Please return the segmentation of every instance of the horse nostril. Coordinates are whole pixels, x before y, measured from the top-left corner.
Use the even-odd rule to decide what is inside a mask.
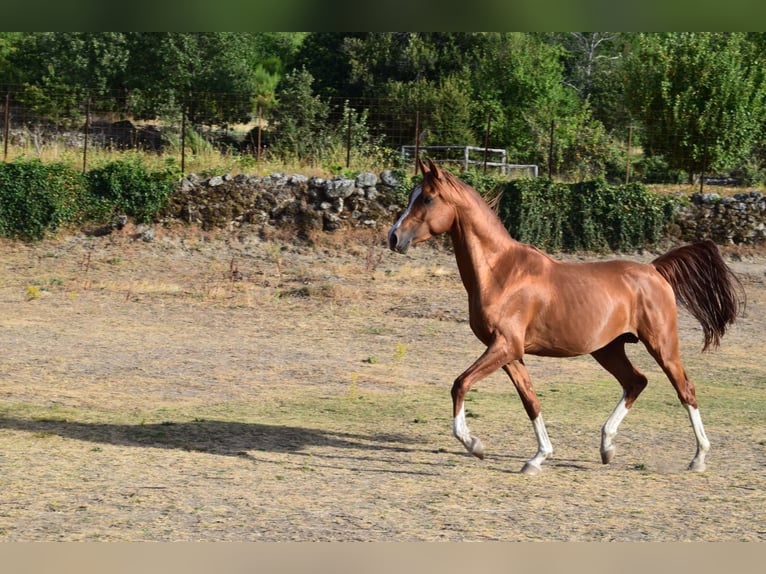
[[[389,232],[388,239],[389,247],[393,252],[394,250],[395,252],[398,241],[398,239],[395,232]]]

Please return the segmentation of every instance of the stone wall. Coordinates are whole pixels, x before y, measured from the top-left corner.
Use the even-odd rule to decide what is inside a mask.
[[[330,179],[297,175],[272,174],[267,176],[227,175],[202,178],[192,174],[182,180],[165,213],[165,217],[197,224],[206,229],[252,226],[259,230],[271,228],[291,228],[305,238],[313,231],[331,231],[353,227],[385,227],[391,224],[395,216],[402,208],[397,192],[400,183],[390,169],[379,174],[363,173],[352,179],[338,176]],[[720,244],[754,244],[766,241],[766,195],[754,191],[723,198],[715,193],[694,193],[678,209],[669,233],[672,237],[685,242],[709,238]]]
[[[691,195],[689,204],[678,209],[675,216],[674,227],[670,232],[683,241],[691,241],[703,239],[711,239],[720,245],[733,244],[756,244],[766,240],[766,196],[756,190],[727,197],[723,197],[715,193],[695,193]]]
[[[250,226],[260,230],[268,228],[293,228],[301,236],[307,237],[311,231],[331,231],[352,227],[372,227],[388,225],[401,208],[396,202],[396,190],[400,183],[389,169],[379,174],[363,173],[352,179],[341,177],[327,179],[297,175],[272,174],[267,176],[227,175],[204,178],[191,174],[182,180],[165,213],[165,217],[196,224],[206,229]]]

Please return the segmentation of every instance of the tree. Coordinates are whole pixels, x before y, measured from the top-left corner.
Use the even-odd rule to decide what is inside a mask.
[[[84,33],[63,32],[57,33],[24,33],[15,43],[13,49],[7,56],[8,72],[24,90],[17,97],[37,113],[46,116],[69,116],[84,108],[83,103],[88,95],[100,97],[106,107],[116,108],[120,104],[113,96],[112,87],[123,74],[129,58],[125,34],[116,32]]]
[[[302,68],[287,73],[278,87],[277,94],[278,103],[272,117],[273,146],[277,151],[304,161],[313,162],[322,159],[323,152],[328,148],[327,131],[328,106],[313,92],[313,76],[306,70]]]
[[[420,113],[420,133],[418,137],[420,145],[434,144],[445,145],[477,145],[481,142],[472,129],[472,102],[470,94],[470,84],[465,77],[457,74],[434,81],[424,79],[410,82],[391,81],[386,84],[384,94],[385,110],[381,110],[379,114],[384,114],[397,137],[389,139],[390,143],[399,144],[413,144],[416,113]]]
[[[314,79],[314,89],[317,95],[324,98],[338,97],[349,98],[357,98],[363,95],[363,86],[351,82],[352,67],[345,46],[347,39],[360,38],[362,34],[352,34],[336,32],[314,32],[308,34],[301,44],[295,55],[293,62],[293,67],[299,69],[306,69]]]
[[[629,116],[624,106],[624,86],[621,69],[625,59],[625,55],[630,53],[630,48],[635,34],[622,32],[563,32],[559,33],[544,33],[540,35],[549,43],[562,48],[561,61],[563,65],[564,82],[575,90],[581,99],[589,101],[594,117],[601,121],[609,130],[624,129],[628,121]]]
[[[761,132],[764,116],[766,97],[763,56],[758,56],[752,43],[741,33],[664,33],[639,35],[637,50],[627,64],[627,96],[631,110],[643,125],[643,146],[647,156],[663,156],[670,168],[686,170],[690,183],[695,174],[732,169],[744,161]]]
[[[396,33],[369,33],[345,37],[343,47],[350,66],[350,81],[361,88],[363,95],[375,95],[387,82],[402,82],[435,81],[460,71],[471,57],[473,53],[473,45],[482,37],[476,34],[458,33],[394,32]]]
[[[0,32],[0,84],[17,84],[18,82],[16,69],[9,64],[9,56],[17,49],[17,45],[24,33],[16,32]]]
[[[126,84],[133,93],[133,111],[140,117],[150,118],[169,113],[177,113],[182,105],[187,106],[188,117],[193,124],[222,125],[250,120],[253,109],[253,98],[258,92],[256,65],[251,56],[252,35],[239,33],[132,33],[129,38],[131,55],[130,64],[126,73]]]
[[[473,88],[472,68],[475,68],[475,58],[484,42],[484,35],[469,33],[400,33],[367,33],[344,37],[342,48],[348,70],[348,83],[363,99],[375,118],[380,118],[389,145],[395,146],[414,143],[416,114],[420,112],[421,128],[425,128],[427,135],[420,138],[420,143],[459,144],[475,144],[481,141],[487,114],[480,114],[484,119],[478,122],[474,121],[476,113],[472,96]],[[474,129],[477,124],[481,126],[479,130]]]
[[[519,33],[495,33],[486,35],[474,74],[474,108],[484,113],[474,115],[474,129],[479,129],[479,122],[486,121],[486,114],[490,113],[492,130],[490,138],[494,145],[507,148],[511,162],[547,164],[549,159],[551,125],[554,129],[555,147],[554,165],[556,169],[566,169],[569,161],[580,161],[579,154],[567,149],[576,145],[581,150],[590,146],[587,138],[603,139],[603,129],[574,90],[565,83],[561,58],[563,50],[560,46],[547,43],[534,35]]]
[[[251,34],[252,41],[248,59],[253,70],[253,76],[252,81],[254,86],[256,104],[264,108],[269,108],[275,105],[276,100],[275,93],[280,80],[284,75],[288,65],[295,59],[306,37],[306,33],[263,32]]]

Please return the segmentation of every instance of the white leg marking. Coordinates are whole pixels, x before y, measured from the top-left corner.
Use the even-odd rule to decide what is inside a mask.
[[[397,230],[405,218],[409,215],[412,208],[415,202],[422,192],[422,189],[419,185],[413,192],[408,206],[407,208],[390,230],[388,234],[389,242],[390,244],[390,238],[393,233]]]
[[[462,406],[457,416],[453,420],[453,435],[466,445],[470,443],[470,432],[467,426],[465,418],[465,411],[464,406]]]
[[[463,404],[458,414],[453,420],[453,434],[465,447],[468,451],[478,458],[483,459],[484,457],[484,447],[481,441],[476,437],[471,435],[465,420],[465,410]]]
[[[612,444],[612,440],[617,433],[619,426],[629,411],[625,404],[625,392],[616,406],[614,410],[602,427],[601,454],[603,463],[606,464],[612,460],[615,450]]]
[[[705,433],[700,414],[699,409],[693,407],[689,405],[685,405],[694,431],[698,446],[696,455],[689,466],[689,470],[701,471],[705,470],[705,458],[710,449],[710,443]]]
[[[521,473],[533,475],[541,472],[541,465],[553,452],[553,448],[550,440],[541,413],[532,422],[535,433],[538,443],[538,450],[536,454],[533,458],[526,462]]]

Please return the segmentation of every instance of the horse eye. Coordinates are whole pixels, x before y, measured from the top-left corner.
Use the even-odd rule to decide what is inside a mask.
[[[428,205],[432,203],[433,203],[434,200],[433,197],[424,195],[422,200],[424,205]]]

